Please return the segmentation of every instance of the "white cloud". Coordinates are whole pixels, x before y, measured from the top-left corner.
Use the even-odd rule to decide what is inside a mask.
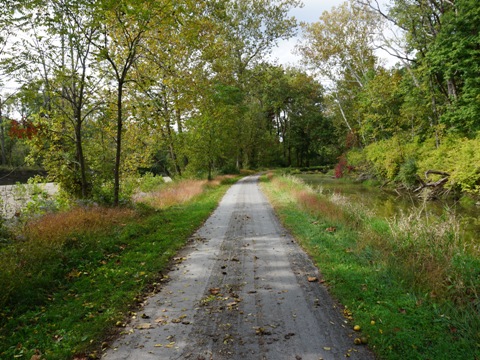
[[[295,17],[300,22],[312,23],[318,21],[324,11],[330,11],[332,7],[337,6],[345,2],[345,0],[303,0],[304,7],[300,8],[295,8],[290,11],[290,15]],[[290,39],[280,41],[277,47],[273,49],[270,59],[284,65],[299,66],[300,61],[300,57],[294,53],[295,46],[301,37],[299,33],[297,36]]]
[[[304,8],[296,8],[291,11],[291,15],[295,16],[299,21],[307,22],[309,23],[317,21],[324,11],[330,11],[335,5],[335,7],[345,2],[345,0],[329,0],[325,1],[319,0],[304,0]]]
[[[299,23],[300,22],[312,23],[318,21],[323,12],[327,11],[331,11],[333,7],[337,7],[347,1],[344,0],[303,0],[304,6],[303,8],[295,8],[290,11],[290,16],[295,16]],[[299,34],[291,39],[280,41],[277,47],[273,49],[270,59],[283,65],[298,66],[300,65],[300,57],[294,53],[294,49],[301,37],[301,29],[299,29]],[[377,51],[378,56],[384,59],[387,66],[392,65],[397,61],[386,53],[381,51]],[[380,4],[388,2],[388,0],[380,0]]]

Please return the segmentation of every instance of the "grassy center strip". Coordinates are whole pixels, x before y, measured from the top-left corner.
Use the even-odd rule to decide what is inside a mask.
[[[478,296],[480,280],[478,276],[479,258],[471,244],[463,244],[456,233],[458,229],[447,221],[436,224],[422,220],[418,216],[392,221],[376,218],[358,204],[351,204],[346,198],[336,195],[325,195],[305,184],[299,178],[271,176],[263,178],[263,187],[283,223],[315,261],[331,294],[345,306],[344,315],[351,321],[351,326],[358,325],[360,330],[359,335],[383,359],[480,359],[480,324]]]
[[[0,284],[2,289],[0,317],[0,359],[22,358],[29,359],[100,359],[102,347],[107,346],[108,339],[115,333],[122,330],[126,317],[140,305],[146,295],[156,291],[162,284],[162,272],[166,271],[172,257],[184,245],[195,230],[200,227],[215,208],[228,187],[236,179],[224,179],[223,183],[213,182],[201,185],[186,182],[163,189],[163,193],[177,193],[182,200],[170,200],[168,205],[149,200],[150,206],[143,205],[134,209],[112,209],[102,208],[76,209],[69,212],[44,217],[23,228],[21,240],[0,249]],[[195,190],[190,197],[184,195],[194,186]],[[157,193],[153,197],[161,198],[161,194]]]

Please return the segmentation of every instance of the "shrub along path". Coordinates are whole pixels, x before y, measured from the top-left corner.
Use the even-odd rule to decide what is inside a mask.
[[[176,258],[176,265],[168,277],[169,281],[158,294],[146,300],[143,308],[134,314],[119,338],[104,355],[104,359],[302,359],[369,359],[374,358],[365,345],[354,346],[355,333],[342,315],[342,311],[332,300],[319,280],[318,271],[306,255],[280,225],[270,205],[259,189],[256,177],[247,177],[231,187],[217,209],[205,224],[195,235],[187,248]]]

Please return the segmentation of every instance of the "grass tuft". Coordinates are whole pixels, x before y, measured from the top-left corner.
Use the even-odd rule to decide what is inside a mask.
[[[23,227],[21,233],[26,239],[29,244],[40,243],[47,246],[62,246],[68,235],[80,233],[87,231],[96,232],[108,229],[109,226],[121,224],[124,220],[134,218],[134,210],[126,208],[113,208],[97,206],[95,207],[77,207],[64,212],[54,213],[47,214],[39,218],[29,222]]]

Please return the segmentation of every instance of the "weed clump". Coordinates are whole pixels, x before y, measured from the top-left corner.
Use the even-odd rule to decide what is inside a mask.
[[[32,220],[14,230],[12,242],[0,248],[0,288],[5,290],[0,294],[0,308],[12,306],[30,305],[43,301],[45,293],[51,289],[66,272],[70,271],[69,266],[74,260],[67,257],[69,250],[73,247],[88,249],[94,248],[94,244],[85,243],[86,239],[94,240],[84,235],[95,233],[105,233],[114,226],[134,217],[133,210],[124,208],[80,207],[63,212],[47,214]]]
[[[479,278],[475,280],[469,275],[473,272],[480,273],[471,267],[473,259],[477,259],[477,270],[480,263],[480,253],[474,244],[466,242],[462,236],[459,222],[455,215],[447,213],[440,219],[432,219],[421,208],[415,210],[408,214],[404,214],[389,221],[391,237],[389,238],[396,255],[391,261],[394,268],[401,269],[401,275],[414,286],[417,291],[428,290],[432,296],[452,301],[460,305],[465,305],[478,298],[478,292],[480,288]]]

